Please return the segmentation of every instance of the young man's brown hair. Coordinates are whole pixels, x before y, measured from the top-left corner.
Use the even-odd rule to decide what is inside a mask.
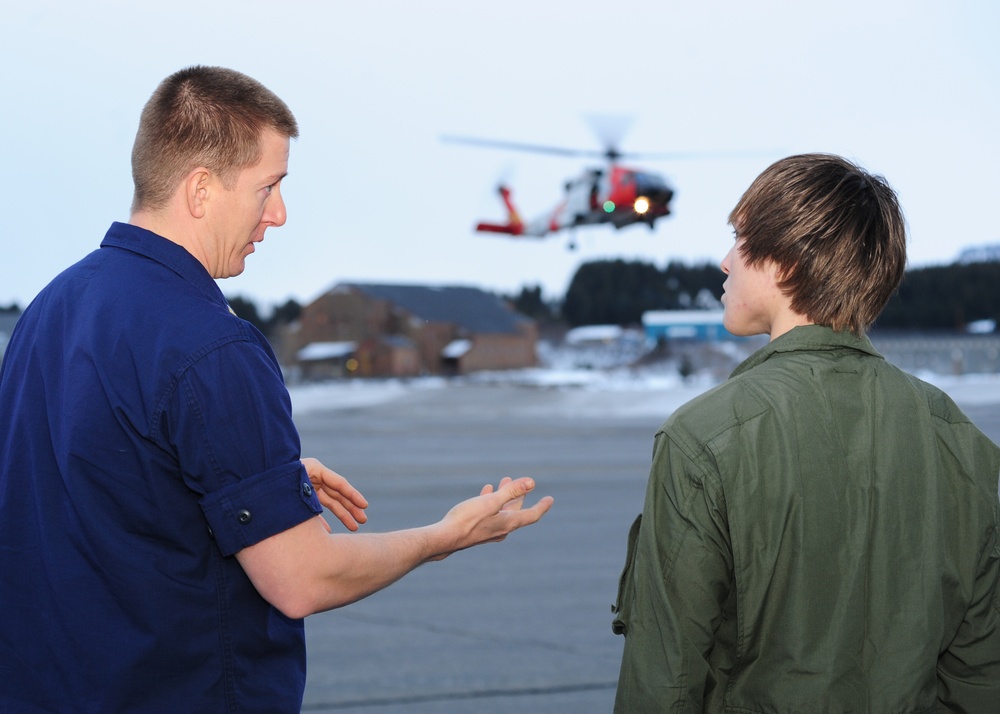
[[[163,80],[144,107],[132,152],[132,173],[135,187],[132,210],[155,210],[164,206],[177,187],[177,183],[192,169],[203,166],[219,174],[225,186],[230,189],[240,171],[255,164],[261,156],[260,137],[265,130],[272,130],[288,138],[298,138],[297,122],[285,103],[272,92],[254,79],[234,70],[218,67],[193,66],[179,71]]]
[[[743,241],[742,252],[748,264],[755,267],[772,260],[779,268],[779,287],[791,300],[791,309],[818,324],[860,335],[875,321],[903,277],[906,259],[906,227],[896,195],[887,182],[841,157],[823,154],[803,154],[779,160],[764,171],[746,191],[729,216],[729,222]]]

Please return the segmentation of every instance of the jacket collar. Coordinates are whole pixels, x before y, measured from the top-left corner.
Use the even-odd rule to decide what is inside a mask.
[[[124,249],[143,256],[164,265],[181,277],[194,285],[228,308],[228,305],[218,285],[201,263],[183,247],[153,232],[127,223],[113,222],[101,244],[102,248],[112,247]]]
[[[828,327],[817,325],[807,325],[793,328],[755,352],[737,366],[730,376],[735,377],[761,364],[773,356],[784,353],[804,351],[826,351],[851,349],[883,359],[882,355],[875,350],[867,336],[858,337],[848,332],[838,332]]]

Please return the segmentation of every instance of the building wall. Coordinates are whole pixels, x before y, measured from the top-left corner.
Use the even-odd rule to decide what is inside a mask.
[[[336,359],[320,360],[313,360],[306,362],[300,363],[300,375],[302,379],[309,380],[322,380],[338,378],[345,376],[344,360],[341,357]]]
[[[389,342],[377,339],[370,339],[360,344],[356,352],[356,357],[358,364],[353,376],[369,377],[380,376],[407,377],[417,376],[421,374],[421,367],[417,350],[413,344],[401,344],[397,341]]]
[[[478,334],[473,337],[471,349],[458,360],[459,373],[465,373],[486,370],[516,369],[537,366],[538,362],[536,347],[537,339],[533,328],[528,334],[513,335],[509,334]]]
[[[333,341],[357,341],[358,376],[408,376],[464,373],[481,370],[521,368],[536,365],[537,328],[528,321],[518,334],[469,333],[456,324],[423,320],[385,301],[373,299],[359,290],[337,287],[303,308],[294,338],[296,350],[314,342]],[[474,346],[461,358],[447,363],[442,357],[443,349],[456,339],[470,339]],[[390,336],[404,337],[412,343],[412,348],[401,345],[397,341],[387,342],[383,339]]]
[[[351,291],[339,291],[335,289],[321,296],[304,308],[300,316],[300,323],[297,335],[298,349],[313,342],[330,341],[361,341],[388,333],[391,326],[390,306],[383,301],[370,300],[362,294]]]
[[[653,341],[664,340],[674,340],[717,341],[734,339],[733,335],[723,327],[723,311],[713,310],[709,311],[693,310],[648,311],[641,317],[646,336]]]

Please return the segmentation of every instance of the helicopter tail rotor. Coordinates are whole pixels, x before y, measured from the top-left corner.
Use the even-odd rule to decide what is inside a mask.
[[[499,233],[517,236],[524,234],[524,223],[512,201],[510,188],[503,184],[500,184],[497,189],[507,211],[508,221],[506,224],[501,224],[485,222],[478,223],[475,230],[479,232]]]

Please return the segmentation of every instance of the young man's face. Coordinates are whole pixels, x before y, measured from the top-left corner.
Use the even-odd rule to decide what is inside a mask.
[[[270,226],[282,226],[286,219],[286,210],[280,191],[280,182],[287,172],[289,148],[289,139],[273,131],[266,131],[261,138],[262,155],[257,164],[242,171],[239,175],[235,186],[230,190],[224,188],[217,176],[212,209],[212,227],[210,272],[214,278],[232,277],[243,272],[246,257],[254,252],[254,244],[263,240],[265,230]]]
[[[722,262],[720,267],[727,277],[723,285],[724,293],[721,299],[724,306],[723,324],[730,333],[739,336],[747,336],[759,334],[769,334],[773,338],[777,336],[774,331],[779,318],[787,307],[788,301],[777,286],[777,267],[771,260],[757,267],[748,266],[741,250],[743,239],[738,236],[736,242]]]

